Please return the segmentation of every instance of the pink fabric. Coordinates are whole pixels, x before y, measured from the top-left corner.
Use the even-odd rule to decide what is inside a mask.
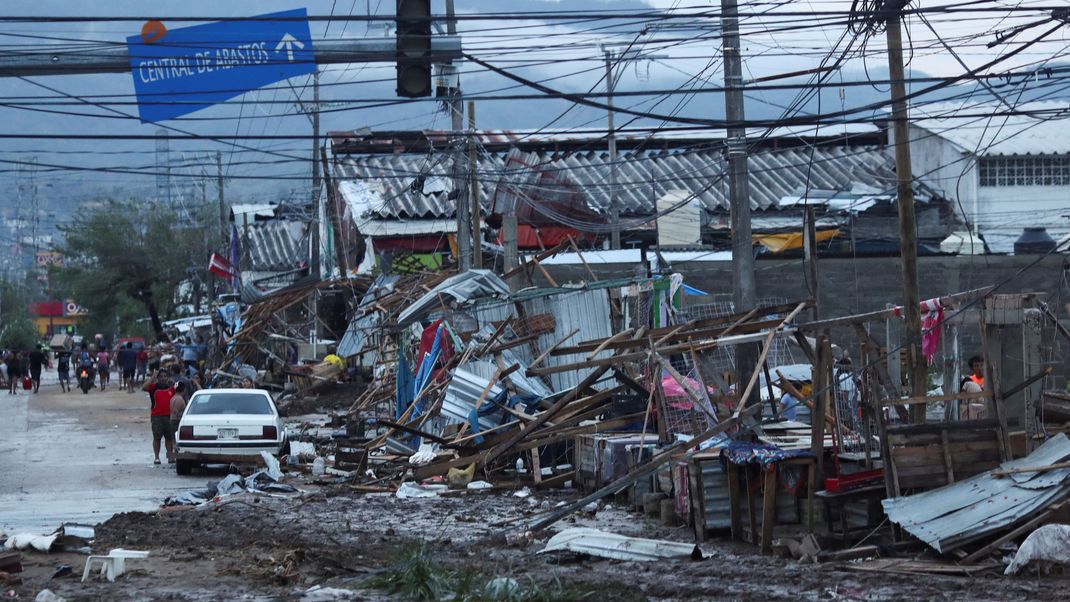
[[[667,375],[662,377],[662,390],[665,397],[670,406],[677,409],[685,410],[689,410],[693,408],[693,404],[681,385],[671,376]],[[689,387],[699,393],[702,389],[702,385],[696,380],[688,377],[684,377]],[[709,387],[708,394],[714,394],[716,389]]]
[[[943,319],[943,308],[941,307],[934,311],[930,311],[924,314],[922,318],[922,328],[923,332],[922,345],[922,352],[929,364],[932,364],[940,344],[942,328],[941,323]]]

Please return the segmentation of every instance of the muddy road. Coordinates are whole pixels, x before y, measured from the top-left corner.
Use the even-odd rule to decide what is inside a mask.
[[[76,389],[71,393],[62,393],[51,371],[37,394],[20,390],[16,396],[0,391],[0,530],[10,533],[20,531],[50,532],[64,522],[99,523],[117,512],[155,509],[164,496],[202,484],[204,478],[178,477],[166,464],[154,467],[150,443],[147,395],[138,391],[130,394],[110,385],[105,392],[95,389],[86,394]]]

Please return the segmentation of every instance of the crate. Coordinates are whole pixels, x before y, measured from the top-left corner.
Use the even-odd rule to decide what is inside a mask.
[[[627,448],[642,443],[646,445],[656,443],[657,435],[637,433],[580,434],[575,441],[575,461],[578,483],[583,490],[592,491],[602,487],[625,475],[628,471],[630,454]]]

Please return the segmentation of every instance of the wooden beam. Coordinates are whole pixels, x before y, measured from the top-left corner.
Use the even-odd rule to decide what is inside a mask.
[[[959,564],[971,564],[975,563],[997,549],[1005,543],[1033,530],[1047,521],[1053,518],[1067,503],[1063,502],[1052,506],[1046,511],[974,552],[963,559]]]
[[[569,339],[579,332],[579,328],[576,328],[563,338],[548,348],[531,362],[528,367],[532,368],[536,367],[544,361],[552,352]]]
[[[1035,472],[1044,472],[1066,468],[1070,468],[1070,461],[1041,466],[1019,467],[1008,469],[1001,469],[993,470],[991,474],[997,477],[1003,477],[1008,475]]]
[[[895,315],[901,308],[888,308],[888,309],[810,322],[799,325],[799,329],[810,332],[816,332],[842,326],[850,326],[867,322],[882,320]],[[981,297],[992,291],[994,287],[988,286],[945,296],[939,298],[941,305],[946,308]]]

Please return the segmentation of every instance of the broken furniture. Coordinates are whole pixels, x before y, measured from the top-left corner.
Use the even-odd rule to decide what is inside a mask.
[[[125,560],[130,559],[143,559],[149,557],[150,551],[137,551],[118,548],[110,551],[108,555],[92,555],[87,558],[82,577],[82,582],[87,580],[93,569],[93,564],[99,564],[100,572],[110,583],[125,572]]]
[[[794,521],[800,523],[806,522],[808,531],[813,533],[815,475],[816,459],[810,452],[797,450],[789,451],[770,446],[733,442],[721,452],[727,470],[732,539],[758,544],[763,554],[771,554],[773,533],[776,524]],[[805,490],[805,507],[800,509],[798,503],[799,492]],[[756,498],[760,495],[761,511],[760,518],[756,508]],[[745,532],[743,524],[745,514],[749,527]]]
[[[881,501],[886,497],[884,483],[877,484],[840,491],[821,490],[815,493],[817,499],[821,501],[825,510],[827,532],[831,536],[840,538],[846,548],[851,542],[852,534],[859,532],[869,533],[879,524],[883,516]],[[857,510],[862,505],[861,512]],[[861,520],[857,519],[861,514]]]

